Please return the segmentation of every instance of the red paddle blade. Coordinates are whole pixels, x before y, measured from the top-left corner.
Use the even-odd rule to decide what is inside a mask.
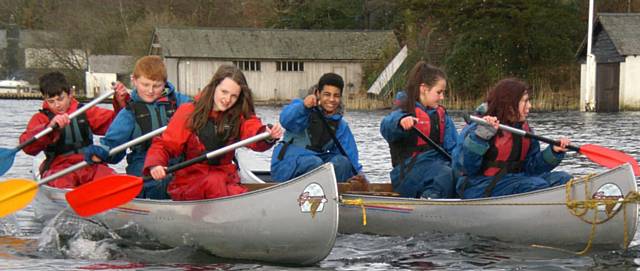
[[[128,175],[112,175],[107,177],[101,178],[82,185],[71,191],[66,194],[66,198],[69,204],[77,214],[84,217],[94,215],[129,202],[139,194],[143,186],[142,178]]]
[[[612,168],[627,163],[631,164],[635,175],[640,177],[640,169],[637,160],[631,156],[619,151],[607,148],[602,146],[590,144],[586,144],[579,147],[579,152],[586,156],[592,161],[608,168]]]

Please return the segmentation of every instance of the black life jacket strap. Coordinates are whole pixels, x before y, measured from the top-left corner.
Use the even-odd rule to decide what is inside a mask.
[[[284,157],[289,146],[290,145],[293,143],[294,139],[293,138],[288,141],[283,143],[283,145],[277,157],[278,160],[282,160]]]
[[[348,159],[350,159],[343,147],[339,141],[336,136],[336,132],[332,130],[329,124],[322,114],[319,108],[315,107],[317,108],[312,109],[318,116],[330,135],[335,144],[342,155],[346,157]],[[351,169],[354,175],[357,175],[358,173],[354,166],[352,165],[350,161]]]

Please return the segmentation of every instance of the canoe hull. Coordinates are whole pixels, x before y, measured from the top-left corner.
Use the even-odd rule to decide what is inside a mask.
[[[328,255],[335,241],[338,225],[338,201],[336,181],[331,164],[326,164],[321,167],[292,181],[240,195],[210,200],[174,202],[170,201],[135,199],[129,203],[92,217],[102,222],[110,228],[120,228],[132,223],[137,224],[160,242],[171,246],[192,245],[201,247],[220,257],[300,265],[310,265],[322,260]],[[39,192],[33,204],[39,217],[48,219],[67,206],[64,198],[65,190],[43,187]]]
[[[341,195],[339,232],[402,236],[413,236],[428,232],[457,233],[466,233],[519,243],[543,245],[573,249],[583,249],[591,238],[595,248],[614,249],[628,246],[636,231],[638,216],[638,206],[634,203],[629,203],[608,214],[605,205],[597,212],[589,211],[581,217],[574,216],[564,204],[566,200],[566,185],[552,188],[521,194],[488,199],[466,200],[430,200],[348,194]],[[582,200],[593,197],[594,193],[603,185],[610,184],[618,188],[623,196],[637,191],[636,179],[630,166],[624,165],[593,177],[587,182],[577,182],[571,188],[570,200]],[[242,167],[242,183],[259,183],[269,179],[264,177],[268,162],[254,157],[249,151],[236,156]],[[363,225],[362,206],[353,205],[352,199],[365,201],[367,226]],[[599,222],[611,216],[607,221],[597,224],[592,237],[592,222],[595,214]],[[556,205],[544,205],[549,203],[561,203]]]
[[[363,233],[387,235],[411,236],[426,232],[464,233],[497,238],[504,241],[569,248],[584,248],[591,238],[595,247],[615,249],[627,247],[635,234],[638,217],[638,207],[636,203],[601,206],[597,211],[589,210],[580,218],[572,214],[570,209],[565,205],[567,190],[565,185],[522,194],[485,199],[469,200],[427,200],[342,194],[342,200],[363,200],[366,207],[367,226],[362,226],[363,216],[361,207],[349,204],[342,204],[340,210],[340,222],[339,233]],[[571,200],[584,200],[586,194],[590,199],[601,186],[608,184],[619,188],[622,196],[638,190],[631,167],[625,165],[590,178],[589,182],[579,181],[574,183],[569,192]],[[591,234],[595,214],[599,223],[595,227],[594,235]]]

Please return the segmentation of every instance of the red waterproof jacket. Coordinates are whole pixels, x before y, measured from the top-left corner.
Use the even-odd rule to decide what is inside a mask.
[[[113,170],[105,165],[101,164],[94,164],[75,171],[48,183],[51,186],[61,188],[72,188],[95,179],[114,174]],[[104,135],[115,116],[114,111],[94,106],[85,112],[92,134]],[[32,116],[25,131],[21,135],[19,139],[21,143],[25,142],[46,128],[50,122],[48,116],[42,112],[38,112]],[[83,161],[83,153],[77,154],[59,155],[54,158],[47,171],[43,173],[42,177],[45,177],[69,167],[74,164]],[[33,143],[23,148],[24,152],[30,155],[35,155],[44,150],[47,146],[56,142],[60,136],[60,130],[54,130],[54,131],[42,137]],[[72,98],[69,108],[66,113],[70,114],[79,108],[78,101]],[[49,109],[48,104],[43,101],[42,109]]]
[[[246,187],[241,186],[236,165],[232,163],[234,152],[230,152],[221,156],[217,165],[209,165],[207,161],[193,165],[175,172],[175,178],[169,185],[167,191],[173,200],[189,200],[208,199],[240,194],[247,191]],[[177,157],[184,154],[186,160],[192,159],[205,153],[206,149],[204,144],[200,140],[196,133],[187,127],[190,114],[195,110],[192,102],[180,106],[169,122],[167,128],[160,137],[155,138],[147,154],[144,166],[144,174],[148,175],[151,168],[159,165],[167,166],[170,158]],[[230,138],[228,144],[251,137],[264,131],[265,127],[257,116],[253,115],[249,119],[240,118],[240,138]],[[274,144],[264,141],[260,141],[247,146],[256,151],[266,151]],[[222,115],[218,112],[211,111],[209,118],[214,120]]]

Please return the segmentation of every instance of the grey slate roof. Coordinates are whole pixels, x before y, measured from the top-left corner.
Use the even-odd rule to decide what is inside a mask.
[[[51,31],[37,30],[19,29],[19,41],[18,43],[20,48],[45,48],[49,47],[53,44],[60,46],[61,43],[57,43],[56,39],[60,38],[61,33]],[[0,29],[0,49],[3,49],[7,47],[7,41],[8,37],[6,29]]]
[[[614,44],[618,53],[623,56],[630,55],[640,55],[640,13],[599,13],[594,27],[594,35],[602,30],[606,31]],[[582,57],[586,54],[586,36],[581,46],[577,56]]]
[[[387,48],[397,51],[399,47],[398,43],[392,31],[362,31],[304,30],[252,29],[210,28],[173,28],[157,27],[155,31],[152,43],[158,43],[162,48],[162,54],[166,57],[204,57],[230,59],[287,59],[342,60],[358,60],[375,59],[379,57],[381,52]]]
[[[58,35],[62,35],[62,33],[52,32],[53,31],[33,30],[25,30],[20,30],[20,35],[19,46],[22,48],[45,48],[49,47],[54,44],[59,46],[62,44],[55,41],[60,38]]]
[[[132,56],[122,55],[90,55],[88,60],[89,64],[89,68],[91,72],[106,73],[112,73],[125,74],[130,73],[133,71],[136,58]]]
[[[613,13],[604,13],[599,16],[600,22],[607,33],[609,33],[610,37],[614,43],[618,51],[622,55],[636,55],[640,54],[640,13],[635,13],[615,14]]]

